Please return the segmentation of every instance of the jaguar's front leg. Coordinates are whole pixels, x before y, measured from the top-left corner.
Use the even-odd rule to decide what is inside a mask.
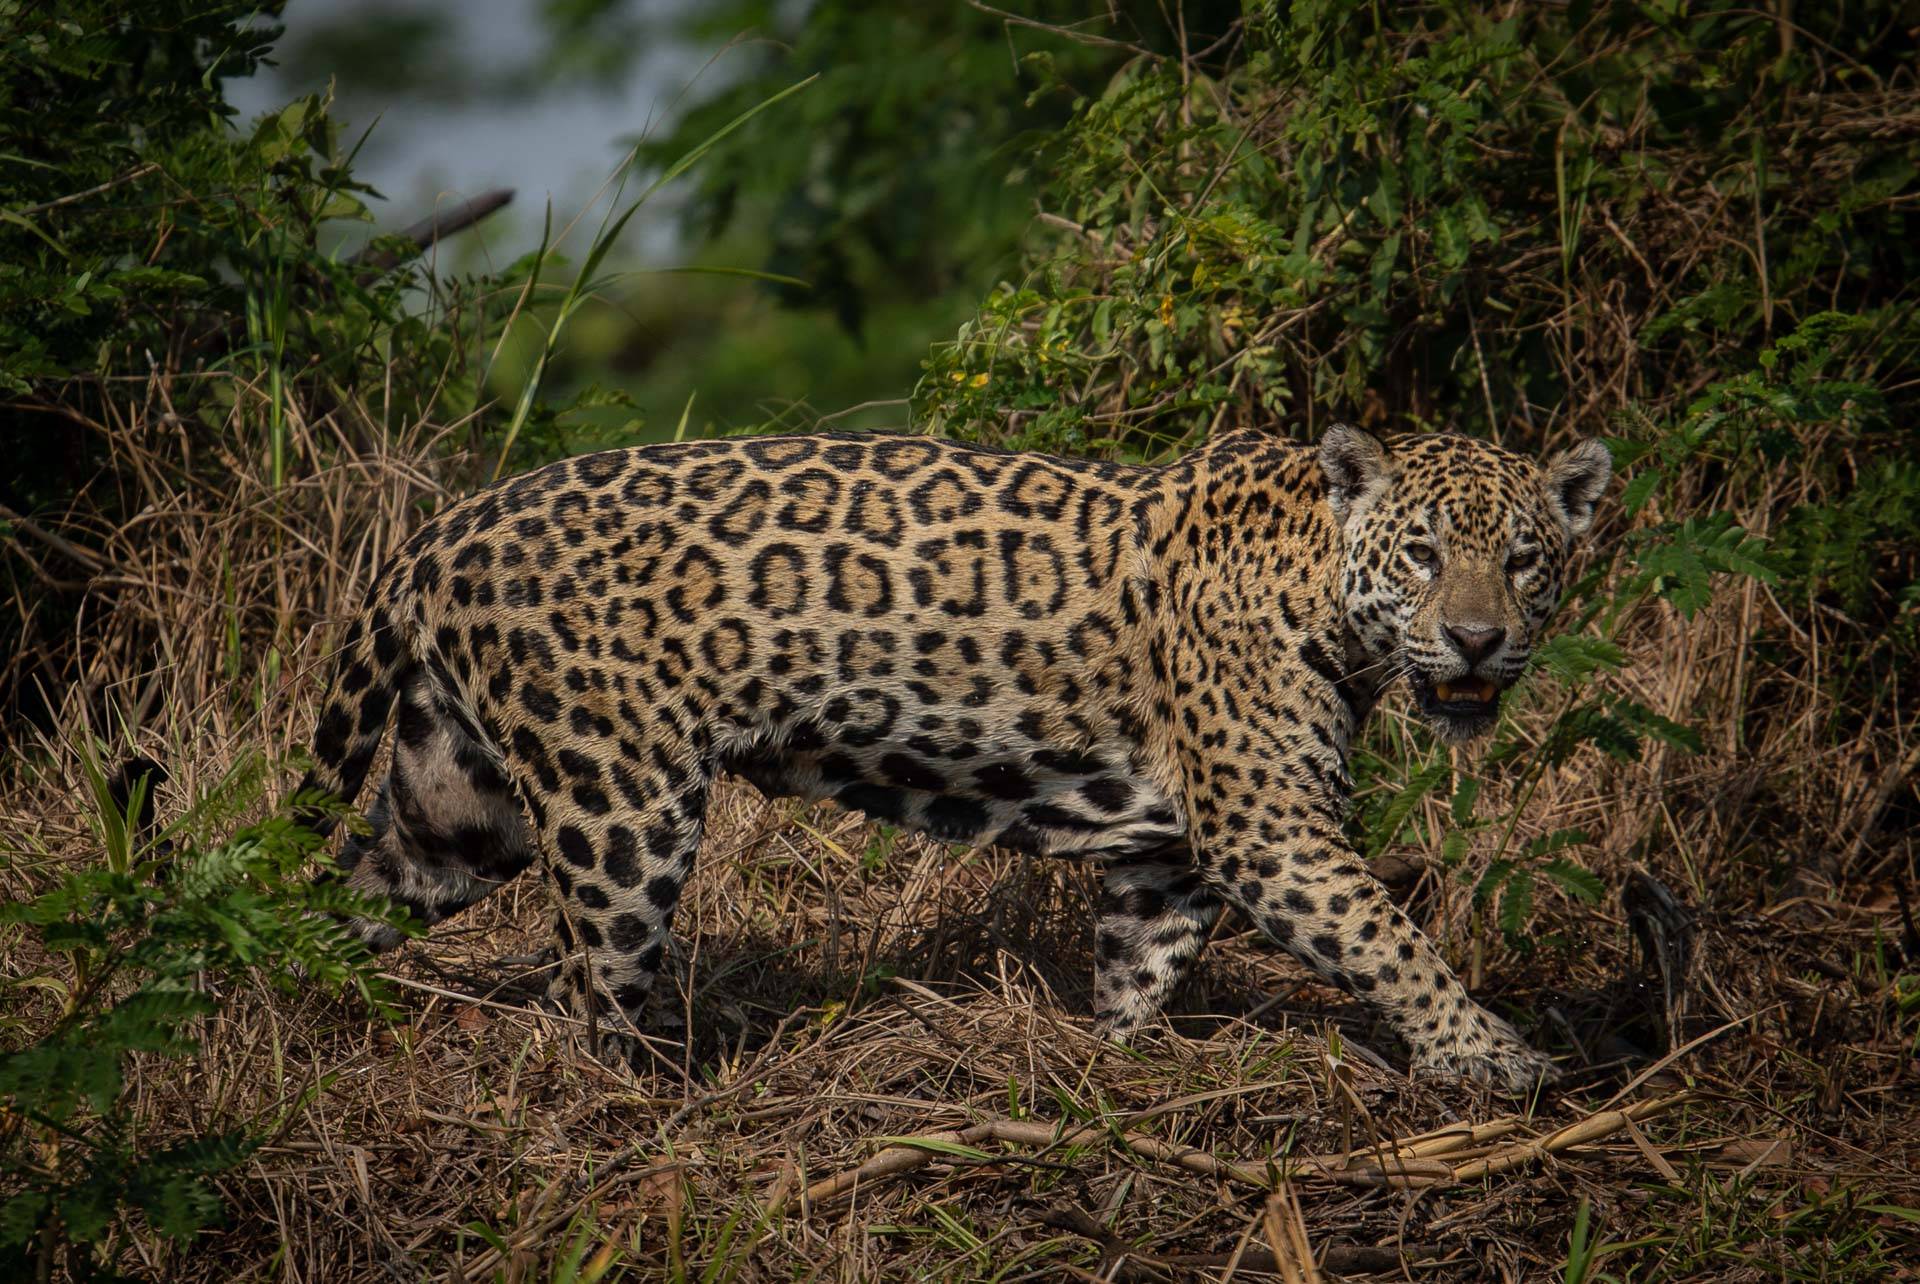
[[[1380,1008],[1413,1050],[1414,1070],[1463,1075],[1517,1096],[1556,1076],[1550,1060],[1529,1046],[1510,1025],[1475,1002],[1426,937],[1387,897],[1384,889],[1343,842],[1309,822],[1301,823],[1283,851],[1232,850],[1216,853],[1207,866],[1221,897],[1250,918],[1263,932],[1324,977]]]

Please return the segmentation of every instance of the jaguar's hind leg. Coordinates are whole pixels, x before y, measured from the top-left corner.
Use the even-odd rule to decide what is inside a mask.
[[[702,837],[709,775],[696,761],[661,752],[596,755],[597,742],[582,740],[553,756],[566,777],[546,776],[557,788],[544,794],[535,809],[540,840],[558,893],[556,935],[563,962],[549,984],[549,999],[569,1015],[588,1020],[597,1034],[624,1037],[623,1026],[639,1027],[669,949],[672,921]]]
[[[417,672],[407,680],[401,697],[393,764],[368,817],[373,832],[348,838],[338,862],[350,888],[390,899],[426,927],[441,922],[473,904],[532,864],[534,854],[521,806],[497,759],[473,735],[449,701],[437,693],[427,675]],[[404,938],[392,925],[360,918],[353,928],[375,951],[391,948]]]
[[[1188,859],[1151,859],[1112,864],[1103,872],[1102,901],[1096,934],[1095,1014],[1104,1033],[1125,1036],[1155,1017],[1200,952],[1224,905]]]

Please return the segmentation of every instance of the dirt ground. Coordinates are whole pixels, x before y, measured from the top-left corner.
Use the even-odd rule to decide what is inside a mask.
[[[1644,1279],[1904,1278],[1920,1258],[1920,1129],[1912,1037],[1877,980],[1889,946],[1889,908],[1809,893],[1762,908],[1698,904],[1669,1040],[1667,985],[1617,905],[1552,913],[1561,942],[1486,963],[1482,995],[1534,1020],[1533,1038],[1564,1053],[1570,1081],[1554,1099],[1515,1105],[1460,1086],[1408,1080],[1401,1052],[1363,1011],[1236,925],[1224,924],[1164,1032],[1122,1051],[1091,1035],[1090,878],[1076,868],[890,835],[842,812],[768,800],[738,783],[716,797],[706,862],[683,917],[679,996],[693,1039],[658,1038],[640,1071],[590,1055],[586,1035],[516,1007],[545,936],[543,887],[532,877],[388,960],[403,1014],[383,1024],[344,1002],[234,993],[189,1073],[160,1064],[139,1086],[155,1128],[216,1116],[286,1121],[251,1172],[227,1184],[229,1223],[188,1255],[148,1263],[161,1278],[312,1281],[564,1279],[569,1259],[654,1279],[1308,1279],[1323,1276],[1435,1279],[1562,1279],[1570,1252],[1613,1246],[1595,1269]],[[1432,916],[1445,900],[1412,850],[1384,863],[1403,896]]]

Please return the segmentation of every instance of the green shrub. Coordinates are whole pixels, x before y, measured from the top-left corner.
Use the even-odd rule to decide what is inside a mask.
[[[136,1063],[150,1074],[157,1063],[187,1061],[199,1052],[200,1031],[235,987],[251,984],[355,993],[383,1012],[382,994],[364,946],[347,931],[341,916],[355,913],[398,923],[404,919],[334,883],[310,883],[302,875],[319,848],[313,834],[290,821],[291,799],[274,815],[217,841],[212,835],[232,817],[257,805],[263,781],[282,774],[258,759],[232,771],[158,838],[136,833],[147,786],[141,782],[124,808],[89,758],[99,862],[66,872],[54,886],[30,899],[0,904],[0,935],[10,956],[34,961],[5,983],[22,1001],[33,995],[56,1010],[51,1021],[7,1022],[30,1033],[0,1055],[0,1275],[43,1280],[58,1265],[75,1278],[109,1275],[130,1234],[141,1229],[181,1244],[218,1220],[222,1203],[210,1179],[246,1163],[269,1130],[267,1120],[221,1120],[161,1146],[144,1135],[150,1120],[132,1092]]]
[[[1878,124],[1911,96],[1898,85],[1910,46],[1895,38],[1903,6],[1887,2],[1796,13],[1797,28],[1737,2],[1538,5],[1499,11],[1456,2],[1384,6],[1308,0],[1252,6],[1238,55],[1202,74],[1174,59],[1138,58],[1041,150],[1043,208],[1062,218],[1021,283],[1003,288],[930,364],[914,403],[931,427],[1019,442],[1141,453],[1192,440],[1225,417],[1309,427],[1331,419],[1455,428],[1527,445],[1570,427],[1595,433],[1628,402],[1666,410],[1714,380],[1754,368],[1760,351],[1819,312],[1858,315],[1875,334],[1857,336],[1874,381],[1892,387],[1911,347],[1903,289],[1920,261],[1903,212],[1920,176],[1920,142]]]

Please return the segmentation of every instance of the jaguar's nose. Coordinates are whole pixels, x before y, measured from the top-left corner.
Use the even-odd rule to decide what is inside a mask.
[[[1505,628],[1449,624],[1444,627],[1444,632],[1465,661],[1471,666],[1477,666],[1494,653],[1506,639]]]

